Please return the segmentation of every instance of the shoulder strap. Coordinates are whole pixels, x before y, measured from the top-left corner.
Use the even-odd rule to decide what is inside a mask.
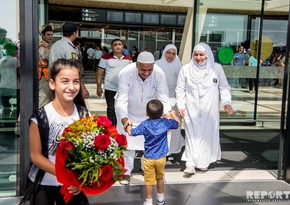
[[[48,142],[49,128],[49,124],[46,112],[45,113],[44,107],[41,107],[31,116],[36,118],[38,123],[39,132],[41,139],[42,150],[42,154],[46,157],[48,157]]]
[[[46,112],[45,113],[44,107],[40,107],[31,117],[32,118],[36,118],[38,123],[38,127],[41,140],[42,152],[43,155],[47,158],[48,158],[48,142],[49,128],[49,124]],[[39,169],[36,176],[35,181],[35,182],[40,183],[45,173],[46,172],[40,169]]]
[[[76,107],[80,118],[84,117],[84,115],[87,116],[89,116],[89,112],[87,108],[83,106],[79,105],[76,104]]]

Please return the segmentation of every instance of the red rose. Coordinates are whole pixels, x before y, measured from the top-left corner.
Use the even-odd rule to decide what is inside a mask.
[[[94,141],[95,147],[96,149],[103,150],[108,149],[106,148],[110,145],[111,141],[111,140],[109,136],[105,134],[101,134],[101,135],[95,137]]]
[[[109,165],[103,165],[101,168],[101,170],[99,178],[100,181],[107,181],[111,179],[113,175],[113,168]]]
[[[117,126],[112,126],[108,127],[105,131],[105,133],[109,135],[110,136],[116,137],[118,134],[116,127]]]
[[[65,157],[66,158],[67,158],[69,154],[69,150],[73,149],[74,148],[72,143],[64,140],[63,140],[59,143],[58,148]]]
[[[115,138],[115,139],[120,146],[127,147],[127,141],[126,136],[122,134],[118,134]]]
[[[104,126],[106,128],[110,127],[112,123],[106,116],[98,116],[97,120],[97,124],[100,126]]]

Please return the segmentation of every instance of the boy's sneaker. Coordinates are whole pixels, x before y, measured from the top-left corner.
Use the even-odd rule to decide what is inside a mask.
[[[160,202],[157,198],[157,205],[164,205],[165,203],[165,199],[162,199],[164,200]]]
[[[129,185],[130,183],[130,176],[128,175],[124,175],[122,179],[119,183],[122,185]]]

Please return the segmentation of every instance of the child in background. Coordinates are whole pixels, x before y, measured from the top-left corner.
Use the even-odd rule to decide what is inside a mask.
[[[167,136],[167,132],[171,129],[177,129],[180,123],[178,118],[176,115],[174,110],[170,110],[170,115],[163,117],[163,104],[159,100],[155,100],[155,99],[148,102],[146,108],[148,119],[140,123],[136,128],[132,128],[132,122],[129,122],[125,127],[127,133],[131,136],[144,135],[145,140],[144,147],[145,148],[144,155],[144,174],[146,189],[146,200],[143,205],[153,205],[153,185],[155,185],[157,180],[157,204],[162,205],[165,203],[164,190],[164,174],[166,159],[166,157],[169,151],[168,146]]]
[[[60,60],[55,61],[50,70],[50,76],[49,85],[50,89],[54,91],[54,100],[38,110],[31,118],[29,132],[30,157],[33,164],[37,167],[36,172],[30,170],[29,175],[30,183],[34,182],[40,184],[34,193],[34,204],[51,205],[57,204],[58,205],[65,205],[63,198],[63,196],[60,191],[61,186],[58,182],[55,175],[55,153],[58,143],[59,143],[58,138],[67,126],[80,118],[84,114],[89,114],[86,108],[81,89],[81,78],[83,69],[81,63],[75,60],[58,59]],[[87,198],[78,187],[71,186],[67,189],[75,195],[68,203],[70,205],[88,205],[89,203]],[[42,177],[38,178],[39,172],[43,172]],[[42,108],[43,112],[39,112]],[[43,115],[46,120],[43,120]]]

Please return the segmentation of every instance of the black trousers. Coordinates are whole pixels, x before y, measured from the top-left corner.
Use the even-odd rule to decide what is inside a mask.
[[[111,119],[112,125],[116,125],[117,123],[116,115],[115,112],[115,108],[114,103],[115,105],[115,100],[114,98],[116,94],[116,91],[106,90],[105,91],[105,96],[107,107],[107,116],[110,121]]]
[[[255,85],[255,81],[257,80],[253,79],[249,79],[249,90],[252,91],[253,91]]]

